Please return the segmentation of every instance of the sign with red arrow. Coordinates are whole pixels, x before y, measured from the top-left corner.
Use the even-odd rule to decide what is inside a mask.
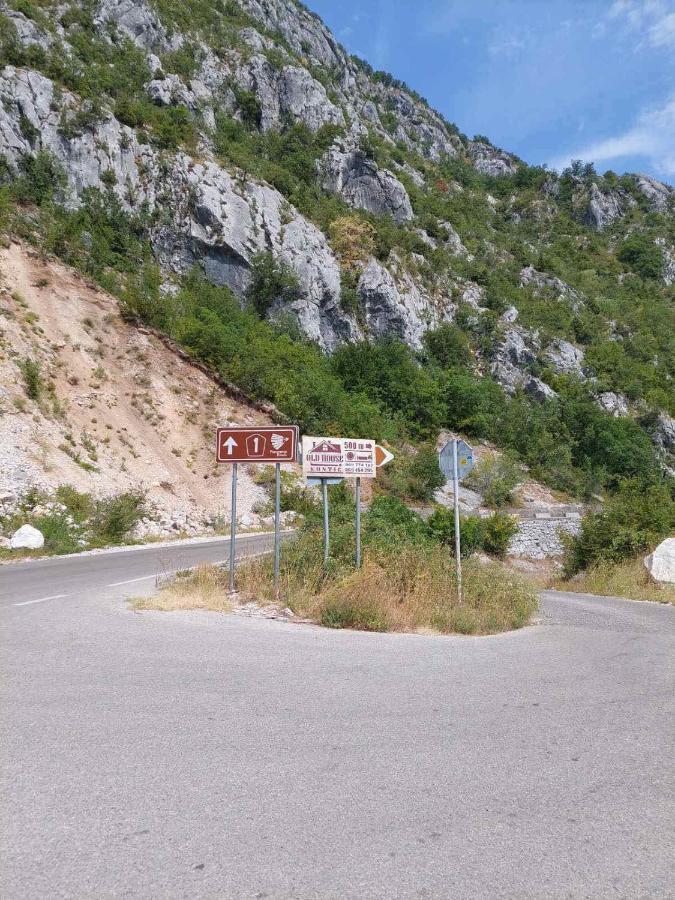
[[[224,427],[217,430],[216,462],[223,463],[247,462],[252,463],[279,463],[296,461],[299,435],[299,428],[295,426],[263,426],[254,428],[244,427]]]

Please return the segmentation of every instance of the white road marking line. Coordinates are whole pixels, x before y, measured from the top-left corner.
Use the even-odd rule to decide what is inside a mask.
[[[70,595],[63,595],[52,595],[47,597],[26,601],[15,603],[11,605],[18,607],[40,603],[55,599],[65,598]]]
[[[123,581],[106,585],[105,587],[109,587],[120,586],[133,583],[139,582],[145,580],[154,579],[160,576],[158,575],[163,573],[157,573],[150,575]],[[173,574],[171,573],[165,573],[168,574]]]

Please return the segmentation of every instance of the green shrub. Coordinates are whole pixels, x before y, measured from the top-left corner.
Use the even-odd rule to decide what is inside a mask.
[[[633,234],[624,241],[617,255],[619,260],[625,263],[635,272],[643,278],[652,279],[660,278],[663,270],[663,255],[661,249],[655,244],[653,239],[643,234]]]
[[[285,263],[275,258],[271,252],[264,252],[255,255],[251,262],[251,269],[252,279],[247,292],[247,299],[257,311],[263,318],[275,302],[289,303],[298,299],[301,294],[298,278],[295,272]]]
[[[60,485],[55,492],[55,499],[66,507],[67,511],[72,517],[76,523],[82,524],[88,520],[93,513],[95,504],[90,494],[78,491],[70,485]]]
[[[566,576],[570,576],[601,561],[621,562],[649,549],[671,534],[675,528],[675,502],[672,485],[661,483],[647,483],[641,478],[622,481],[617,493],[609,498],[601,510],[588,512],[583,519],[580,533],[568,540],[564,564]]]
[[[518,524],[516,518],[502,513],[496,513],[483,520],[482,548],[488,554],[502,558],[506,556],[511,540],[518,531]]]
[[[39,400],[42,395],[44,387],[40,365],[36,360],[29,358],[25,358],[20,362],[20,367],[24,382],[24,386],[26,394],[30,399],[35,401]]]
[[[20,176],[14,183],[12,188],[14,196],[20,201],[29,202],[41,205],[55,199],[64,189],[66,182],[66,177],[63,168],[51,153],[45,150],[40,150],[35,155],[27,154],[19,161]]]
[[[454,547],[455,535],[454,510],[439,506],[434,511],[426,523],[428,532],[433,541]],[[460,517],[460,531],[461,553],[463,558],[468,557],[482,548],[483,544],[483,522],[479,516],[471,515]]]
[[[387,621],[379,604],[375,602],[364,601],[356,603],[349,599],[338,597],[329,597],[321,607],[319,622],[325,627],[337,629],[347,628],[366,631],[383,632],[387,630]]]
[[[522,467],[514,460],[506,456],[487,457],[480,461],[464,482],[468,486],[481,494],[486,505],[496,508],[502,507],[512,502],[513,498],[513,490],[522,478],[523,474]]]
[[[137,492],[127,492],[97,501],[90,523],[93,536],[92,543],[105,544],[114,544],[122,541],[146,513],[146,504],[144,496]]]

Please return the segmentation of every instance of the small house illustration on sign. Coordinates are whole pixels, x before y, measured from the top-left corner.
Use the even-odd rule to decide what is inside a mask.
[[[327,441],[323,441],[315,446],[307,455],[308,457],[319,456],[325,454],[343,454],[340,445],[331,443]]]
[[[253,434],[246,439],[247,451],[249,457],[264,456],[266,448],[266,437],[261,434]]]

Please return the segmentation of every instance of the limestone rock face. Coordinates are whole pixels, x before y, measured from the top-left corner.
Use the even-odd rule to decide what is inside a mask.
[[[98,5],[98,12],[95,19],[96,25],[105,26],[110,23],[116,26],[122,33],[127,35],[138,46],[146,50],[163,51],[179,46],[183,42],[178,35],[170,40],[164,27],[146,0],[101,0]]]
[[[358,292],[361,299],[368,331],[373,337],[392,335],[399,337],[415,348],[420,348],[422,344],[422,336],[427,329],[440,321],[441,316],[437,313],[431,314],[432,305],[431,298],[424,294],[417,283],[405,272],[399,273],[399,278],[395,279],[391,271],[372,257],[362,273],[358,285]],[[396,260],[392,260],[390,268],[396,272]],[[447,307],[446,315],[450,316],[450,311]]]
[[[483,174],[499,177],[514,174],[517,170],[517,166],[512,156],[486,143],[485,142],[469,142],[469,154],[477,171]]]
[[[618,219],[623,217],[627,209],[635,205],[635,200],[624,192],[614,191],[603,193],[596,184],[592,183],[590,197],[584,220],[585,223],[596,230],[601,231]]]
[[[237,70],[236,77],[239,84],[255,94],[260,106],[260,127],[264,131],[279,127],[287,120],[302,122],[315,133],[324,124],[344,125],[344,114],[330,100],[323,85],[305,69],[291,65],[284,66],[279,72],[263,54],[256,54]]]
[[[519,387],[523,387],[526,382],[530,384],[530,390],[532,394],[537,393],[537,386],[538,380],[531,377],[527,371],[529,366],[536,360],[539,347],[536,338],[526,329],[514,324],[504,329],[502,339],[496,348],[491,362],[491,374],[502,386],[509,395],[514,395]],[[543,389],[540,393],[546,393]]]
[[[39,530],[27,524],[20,527],[11,538],[9,546],[11,550],[24,549],[41,549],[44,545],[44,536]]]
[[[544,353],[544,357],[546,360],[558,374],[572,375],[583,379],[582,365],[584,358],[584,353],[582,349],[567,341],[558,339],[549,346]]]
[[[644,563],[650,574],[657,581],[667,583],[675,583],[675,538],[668,538],[659,545],[652,554],[648,556],[644,559]]]
[[[650,204],[650,208],[654,211],[661,212],[666,212],[673,201],[675,201],[675,190],[671,187],[649,176],[640,174],[635,177],[636,185],[639,191],[646,197]]]
[[[185,273],[198,262],[213,283],[228,286],[239,296],[243,296],[250,280],[250,261],[257,253],[270,251],[296,271],[303,297],[289,306],[305,333],[326,349],[332,349],[341,341],[356,337],[360,329],[340,308],[340,269],[323,233],[295,210],[276,190],[260,182],[237,179],[212,160],[197,164],[183,152],[167,159],[150,146],[138,143],[135,132],[108,115],[83,134],[67,139],[59,132],[60,113],[52,109],[53,83],[38,73],[6,68],[0,80],[0,149],[14,166],[30,147],[19,126],[23,114],[41,134],[42,146],[50,150],[63,165],[68,179],[67,205],[78,206],[84,187],[103,188],[102,173],[111,171],[117,180],[114,189],[126,209],[145,202],[149,211],[162,209],[162,224],[151,231],[151,240],[165,272]],[[64,103],[74,102],[64,91]]]
[[[341,195],[351,206],[378,214],[389,214],[396,222],[403,222],[413,218],[413,211],[407,192],[402,184],[390,171],[379,169],[376,163],[367,157],[366,153],[359,148],[346,146],[340,143],[333,146],[324,154],[319,164],[324,189]]]
[[[601,408],[615,417],[627,416],[629,411],[626,398],[623,395],[610,391],[600,393],[597,397],[597,401]]]

